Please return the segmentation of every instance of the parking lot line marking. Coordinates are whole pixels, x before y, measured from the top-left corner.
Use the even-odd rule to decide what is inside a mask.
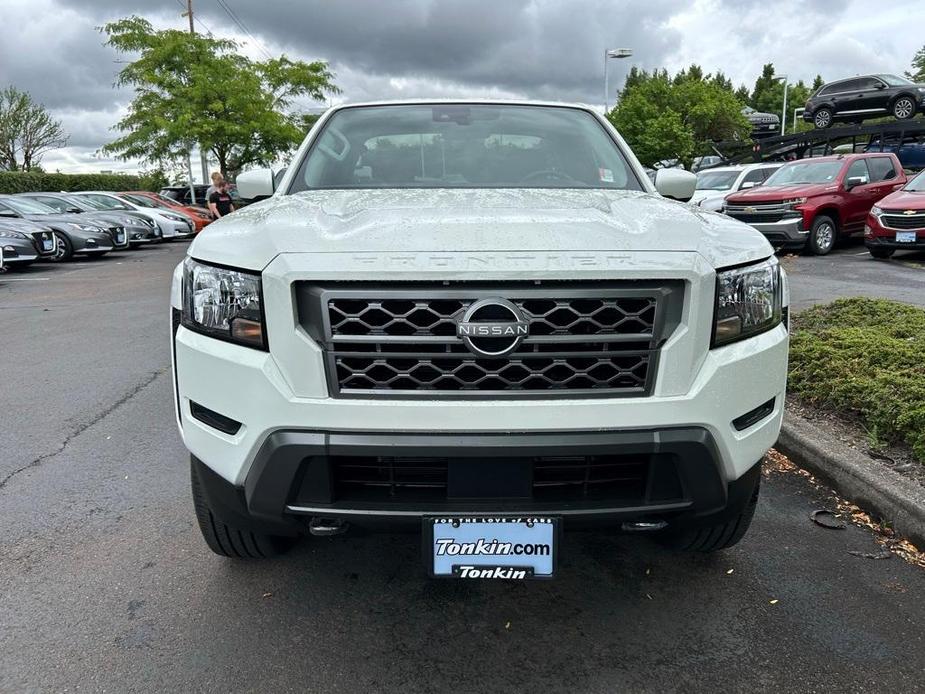
[[[51,278],[46,277],[36,278],[9,278],[0,276],[0,282],[15,281],[47,281]]]

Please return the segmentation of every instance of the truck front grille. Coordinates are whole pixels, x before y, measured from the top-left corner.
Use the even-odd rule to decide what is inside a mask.
[[[490,287],[460,283],[451,287],[408,283],[398,286],[297,286],[300,323],[325,348],[330,388],[333,396],[425,396],[440,393],[464,396],[491,393],[518,396],[549,392],[568,394],[644,395],[651,391],[659,347],[667,336],[671,308],[681,299],[681,284],[623,283],[552,284],[545,288],[533,283],[512,283]],[[499,299],[514,305],[530,331],[514,349],[501,356],[489,356],[470,347],[457,333],[459,324],[475,301]]]
[[[793,210],[787,205],[780,203],[767,203],[753,206],[745,205],[733,205],[727,204],[724,210],[725,214],[745,223],[771,223],[780,221],[789,216],[794,216]]]

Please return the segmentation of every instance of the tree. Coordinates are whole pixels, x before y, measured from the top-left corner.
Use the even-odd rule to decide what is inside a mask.
[[[117,84],[135,87],[135,95],[127,115],[116,126],[125,134],[102,148],[107,153],[169,168],[185,157],[196,142],[213,153],[222,172],[229,176],[252,164],[268,165],[293,150],[305,136],[301,116],[289,112],[294,100],[303,96],[318,100],[338,92],[326,62],[295,61],[284,56],[259,62],[238,54],[236,42],[174,30],[155,30],[147,20],[134,16],[107,24],[100,30],[108,36],[107,44],[122,53],[137,55],[119,74]]]
[[[724,80],[706,77],[698,66],[692,66],[671,78],[664,69],[651,74],[639,70],[633,77],[633,81],[623,88],[617,107],[607,115],[631,146],[642,163],[650,166],[663,159],[678,159],[689,166],[695,154],[704,149],[712,142],[747,137],[751,127],[741,112],[742,105]]]
[[[925,83],[925,45],[914,55],[912,62],[912,70],[906,72],[906,76],[910,79],[918,83]]]
[[[53,149],[63,147],[67,144],[68,138],[60,122],[52,117],[44,106],[35,102],[29,94],[21,91],[12,85],[0,92],[0,168],[12,171],[28,171],[38,167],[43,155]]]

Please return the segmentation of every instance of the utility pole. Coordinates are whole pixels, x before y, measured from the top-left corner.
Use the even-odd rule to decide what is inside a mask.
[[[200,155],[203,183],[208,185],[209,177],[209,170],[207,154],[200,143]],[[180,16],[188,16],[189,26],[189,31],[191,35],[195,35],[193,8],[192,0],[187,0],[187,11]],[[192,177],[191,175],[190,186],[192,204],[196,203],[194,192]]]

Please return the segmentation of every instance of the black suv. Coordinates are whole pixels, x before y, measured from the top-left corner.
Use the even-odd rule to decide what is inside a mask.
[[[814,124],[816,128],[828,128],[836,120],[861,122],[865,119],[891,115],[900,120],[912,119],[919,111],[925,111],[925,85],[916,84],[904,78],[887,74],[855,77],[825,84],[806,102],[803,119]]]

